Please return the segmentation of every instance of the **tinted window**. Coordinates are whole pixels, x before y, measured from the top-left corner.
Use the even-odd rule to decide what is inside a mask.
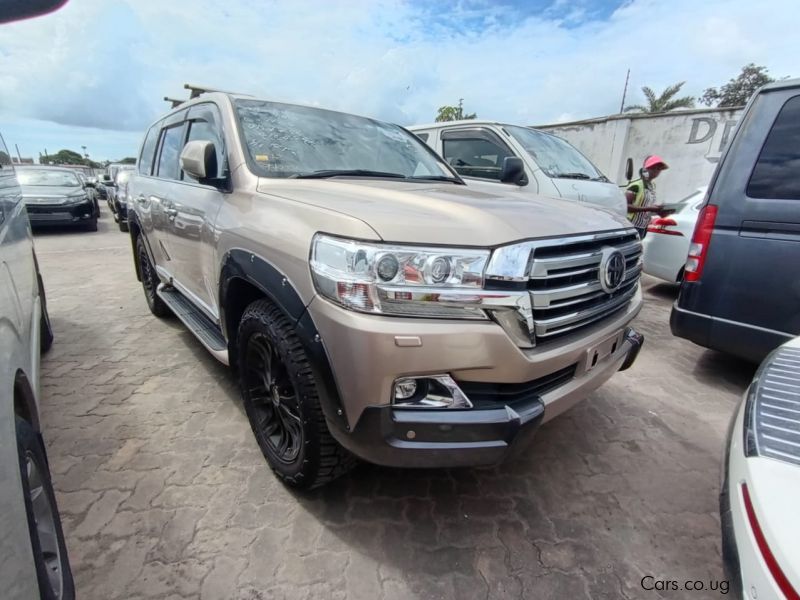
[[[423,142],[427,142],[429,137],[429,133],[420,133],[416,134],[418,138],[422,140]]]
[[[765,142],[747,187],[747,195],[753,198],[800,199],[800,95],[785,102]]]
[[[180,179],[179,156],[183,146],[183,141],[184,131],[183,124],[182,124],[163,130],[162,140],[157,172],[158,177],[169,179]]]
[[[138,163],[139,174],[150,175],[152,171],[153,162],[158,139],[159,127],[154,125],[148,132],[142,148]]]
[[[367,118],[315,108],[252,100],[236,100],[236,108],[250,165],[258,174],[268,177],[288,177],[332,170],[364,170],[390,173],[406,177],[453,176],[434,154],[433,155],[420,139],[398,126]]]
[[[217,172],[206,174],[210,177],[220,177],[224,176],[225,165],[224,156],[224,144],[219,124],[219,118],[216,111],[213,107],[205,107],[197,111],[197,117],[194,116],[194,109],[190,119],[188,141],[200,140],[213,142],[216,151],[217,165]],[[195,181],[193,177],[184,172],[184,179]]]
[[[474,138],[463,139],[443,139],[443,155],[445,159],[458,173],[467,176],[486,178],[500,180],[503,162],[506,157],[514,156],[507,148],[486,139]]]

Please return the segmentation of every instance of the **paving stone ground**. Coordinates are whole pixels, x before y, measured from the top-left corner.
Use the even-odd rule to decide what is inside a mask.
[[[134,274],[128,237],[118,231],[105,213],[98,233],[64,231],[37,233],[36,243],[57,341],[42,363],[43,427],[79,598],[90,599],[386,599],[554,598],[558,599],[715,598],[720,592],[661,592],[642,589],[641,578],[714,581],[722,579],[717,502],[720,462],[727,423],[755,369],[751,366],[670,336],[668,318],[676,287],[644,279],[646,303],[637,324],[648,339],[637,363],[572,410],[544,427],[523,457],[495,468],[408,472],[366,465],[328,487],[310,494],[294,494],[273,478],[250,432],[234,380],[177,321],[161,321],[150,316]]]

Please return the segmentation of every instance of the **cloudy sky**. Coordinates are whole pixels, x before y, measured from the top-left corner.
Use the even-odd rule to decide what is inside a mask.
[[[167,108],[163,95],[183,97],[185,82],[250,93],[271,99],[323,106],[389,120],[405,125],[432,121],[438,106],[464,100],[465,109],[484,117],[524,124],[539,124],[617,113],[627,68],[632,69],[629,102],[641,102],[641,85],[659,88],[685,79],[685,92],[698,96],[707,86],[723,84],[749,62],[766,65],[774,76],[798,75],[800,13],[797,0],[465,0],[455,2],[410,0],[333,1],[201,0],[70,0],[64,8],[45,17],[0,26],[0,128],[11,150],[18,143],[23,156],[37,156],[40,151],[85,147],[94,159],[116,159],[136,153],[143,128]]]

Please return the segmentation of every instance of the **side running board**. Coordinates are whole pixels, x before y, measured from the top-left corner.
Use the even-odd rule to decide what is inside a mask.
[[[174,288],[159,284],[157,291],[158,295],[216,359],[226,365],[230,364],[229,360],[226,342],[218,326],[210,319],[189,300]]]

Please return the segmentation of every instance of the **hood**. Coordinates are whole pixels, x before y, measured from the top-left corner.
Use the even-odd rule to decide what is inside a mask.
[[[258,192],[320,207],[360,219],[370,225],[383,240],[390,242],[484,247],[501,245],[532,238],[571,235],[630,227],[628,220],[603,210],[572,202],[531,195],[524,196],[508,194],[501,190],[494,192],[471,190],[467,186],[448,183],[415,183],[385,180],[328,179],[324,180],[272,179],[261,178],[258,184]]]
[[[86,190],[78,186],[35,186],[25,185],[21,187],[23,201],[27,203],[34,203],[38,202],[47,203],[53,203],[59,199],[62,199],[68,196],[86,195]]]

